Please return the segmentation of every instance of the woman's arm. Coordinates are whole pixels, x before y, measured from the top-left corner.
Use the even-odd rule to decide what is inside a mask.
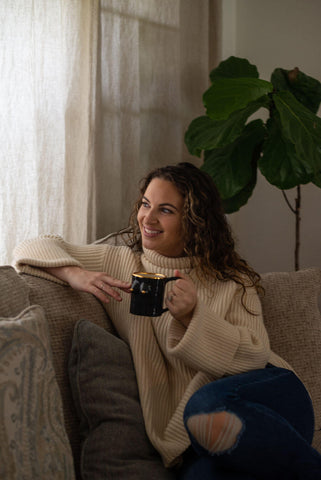
[[[113,288],[116,287],[124,291],[129,291],[130,284],[119,280],[108,275],[103,271],[106,261],[106,257],[108,250],[108,246],[100,245],[91,245],[77,246],[66,242],[59,236],[43,236],[33,240],[29,240],[20,244],[14,251],[15,265],[18,270],[38,276],[43,276],[56,279],[62,283],[67,283],[74,289],[91,293],[104,302],[108,303],[110,296],[121,302],[121,295]]]
[[[130,283],[121,281],[108,275],[103,272],[92,272],[76,266],[65,266],[61,267],[44,268],[44,271],[54,276],[67,283],[76,290],[87,292],[94,295],[103,302],[109,303],[111,297],[120,302],[122,301],[122,298],[118,291],[113,289],[115,287],[128,293],[130,293]]]
[[[266,364],[270,356],[270,348],[268,336],[263,322],[260,301],[254,288],[248,288],[244,299],[249,311],[244,308],[241,301],[241,292],[233,282],[221,282],[221,284],[216,284],[216,288],[210,297],[207,291],[207,297],[203,295],[198,300],[191,320],[187,328],[179,322],[173,318],[170,325],[167,345],[169,354],[181,360],[195,370],[206,372],[217,378],[227,374],[235,374],[252,369],[263,368]]]

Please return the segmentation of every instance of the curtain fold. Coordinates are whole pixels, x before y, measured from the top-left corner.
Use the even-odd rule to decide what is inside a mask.
[[[96,134],[96,123],[98,68],[99,2],[98,0],[88,0],[80,2],[76,1],[63,26],[63,32],[71,31],[69,41],[65,43],[66,50],[64,54],[64,83],[67,87],[65,91],[64,119],[65,143],[64,196],[63,226],[64,236],[75,242],[89,242],[94,239],[96,232],[96,186],[95,182]],[[72,19],[72,28],[69,27]]]
[[[1,72],[0,105],[1,124],[0,133],[1,156],[0,197],[0,245],[1,263],[10,263],[13,247],[23,239],[33,237],[43,233],[57,233],[74,242],[87,242],[95,236],[96,226],[95,174],[94,170],[95,146],[94,136],[95,125],[97,60],[99,15],[99,0],[91,0],[5,0],[0,3],[0,68]]]
[[[197,163],[197,159],[189,157],[184,142],[184,133],[191,119],[203,113],[202,94],[208,85],[209,31],[210,0],[50,0],[1,0],[0,5],[0,146],[0,263],[10,263],[13,247],[21,241],[45,233],[58,233],[71,242],[82,243],[90,242],[127,225],[131,205],[136,197],[138,180],[155,166],[187,160]]]
[[[138,181],[153,167],[188,160],[197,164],[195,157],[190,157],[184,144],[184,134],[190,121],[198,115],[203,114],[202,95],[209,83],[209,16],[210,0],[131,0],[125,1],[101,0],[101,93],[100,152],[97,172],[97,191],[99,208],[97,212],[97,236],[101,237],[127,225],[131,204],[136,199]]]

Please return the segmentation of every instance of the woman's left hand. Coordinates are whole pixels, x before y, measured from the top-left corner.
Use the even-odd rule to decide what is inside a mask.
[[[166,300],[166,305],[174,318],[182,323],[187,328],[192,318],[193,314],[197,301],[197,293],[196,288],[192,280],[187,276],[183,274],[178,270],[175,270],[174,275],[181,278],[176,280],[172,289],[168,294]]]

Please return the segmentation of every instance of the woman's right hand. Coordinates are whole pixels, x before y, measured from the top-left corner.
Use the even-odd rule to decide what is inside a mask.
[[[130,293],[131,284],[112,277],[103,272],[99,272],[89,271],[77,266],[65,266],[63,267],[55,267],[45,268],[44,270],[56,277],[68,283],[70,286],[76,290],[87,292],[92,294],[105,303],[109,303],[111,297],[118,301],[122,301],[122,297],[115,288],[119,289],[127,293]]]

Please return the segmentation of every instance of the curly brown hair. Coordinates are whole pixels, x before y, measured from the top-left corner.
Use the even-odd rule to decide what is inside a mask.
[[[185,162],[176,164],[154,169],[140,182],[140,195],[135,204],[130,217],[130,223],[131,231],[128,244],[131,248],[141,250],[142,246],[140,231],[137,219],[137,214],[147,187],[154,178],[160,178],[173,183],[184,198],[183,215],[183,229],[185,242],[184,253],[190,258],[200,277],[206,280],[212,279],[227,280],[231,279],[242,286],[244,294],[246,286],[255,286],[258,290],[262,290],[259,285],[260,277],[235,250],[235,245],[230,228],[223,210],[222,203],[217,189],[211,177],[205,172],[190,163]]]

